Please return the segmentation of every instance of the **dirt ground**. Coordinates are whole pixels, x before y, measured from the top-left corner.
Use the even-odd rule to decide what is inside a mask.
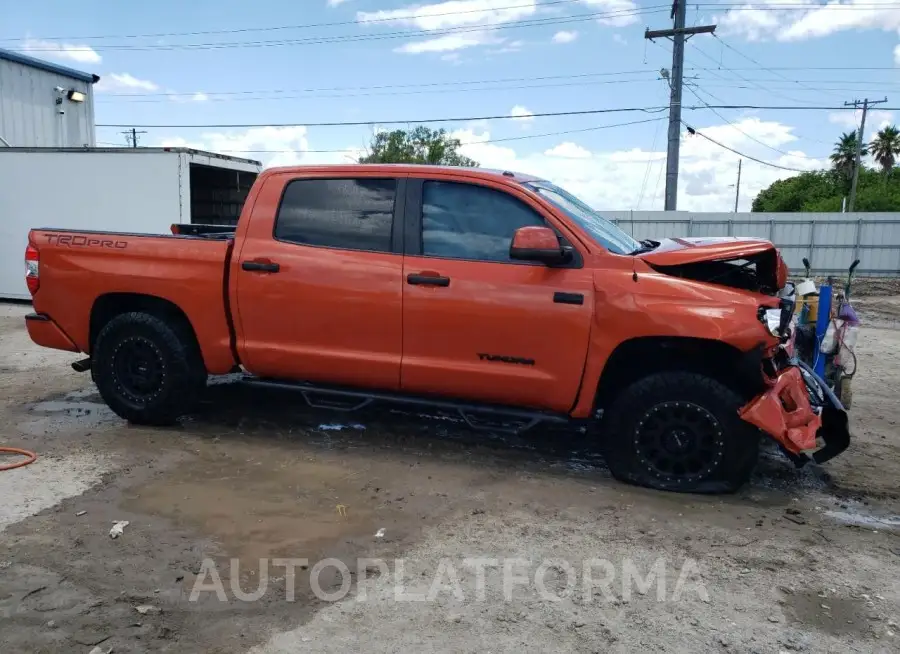
[[[71,371],[72,355],[35,348],[28,339],[21,319],[30,307],[0,304],[0,444],[33,449],[40,457],[35,464],[0,474],[0,652],[205,652],[271,654],[302,652],[635,652],[900,652],[900,404],[900,296],[864,295],[856,304],[865,322],[858,350],[850,451],[831,462],[797,471],[774,450],[765,452],[751,485],[735,496],[687,496],[636,489],[613,481],[585,436],[557,430],[512,437],[473,432],[448,416],[382,410],[345,414],[308,409],[298,396],[242,387],[231,379],[214,380],[199,411],[177,429],[130,427],[103,407],[87,375]],[[317,562],[328,557],[347,564],[347,578],[332,564],[315,578],[328,593],[350,590],[341,601],[322,600],[309,585]],[[297,567],[293,602],[286,598],[291,580],[284,567],[259,569],[259,560],[306,557],[309,567]],[[225,602],[210,591],[190,599],[198,578],[214,586],[211,566],[224,584]],[[255,602],[237,599],[233,584],[248,594],[264,574],[269,584]],[[513,587],[504,588],[505,569],[528,576]],[[115,521],[127,521],[122,536],[108,535]],[[491,559],[480,572],[469,565],[475,556]],[[382,559],[386,569],[374,563],[358,568],[359,557]]]

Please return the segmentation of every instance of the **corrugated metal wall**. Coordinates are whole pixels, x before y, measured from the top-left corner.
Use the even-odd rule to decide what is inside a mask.
[[[0,136],[14,147],[91,147],[95,145],[93,93],[91,83],[36,68],[13,61],[0,58]],[[59,115],[55,102],[59,95],[54,87],[79,90],[88,97],[84,103],[73,103],[64,98],[61,106],[66,113]]]
[[[787,263],[794,270],[803,269],[802,258],[809,258],[816,273],[832,273],[846,270],[855,258],[860,258],[861,262],[858,270],[860,274],[900,276],[900,213],[713,213],[630,211],[600,211],[603,216],[618,223],[620,227],[638,239],[657,239],[668,236],[751,236],[765,238],[774,242],[780,248]]]

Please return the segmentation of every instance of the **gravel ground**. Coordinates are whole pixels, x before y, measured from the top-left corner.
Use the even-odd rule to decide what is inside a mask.
[[[211,385],[201,409],[177,429],[155,429],[127,426],[102,406],[87,376],[70,370],[71,355],[35,348],[23,330],[24,305],[0,306],[0,443],[38,451],[38,463],[0,475],[0,652],[214,652],[268,654],[295,652],[516,652],[529,651],[900,652],[900,432],[895,394],[900,382],[900,298],[860,294],[856,304],[866,322],[859,345],[859,373],[854,380],[853,445],[843,456],[823,466],[796,471],[775,452],[765,452],[751,486],[730,497],[699,497],[652,492],[615,483],[584,436],[561,431],[510,438],[471,432],[449,416],[381,410],[350,416],[306,409],[295,395],[254,391],[222,379]],[[293,580],[273,559],[306,558]],[[257,600],[238,599],[258,586],[263,574],[268,582]],[[114,540],[108,533],[116,520],[130,522]],[[225,602],[216,596],[218,576]],[[320,572],[314,564],[332,558]]]

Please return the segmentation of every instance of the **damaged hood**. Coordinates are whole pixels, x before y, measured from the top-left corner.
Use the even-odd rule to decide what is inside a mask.
[[[787,281],[787,268],[779,252],[771,242],[764,239],[741,237],[698,237],[664,239],[659,246],[648,252],[642,253],[636,256],[658,271],[681,277],[763,292],[774,293],[781,289]]]

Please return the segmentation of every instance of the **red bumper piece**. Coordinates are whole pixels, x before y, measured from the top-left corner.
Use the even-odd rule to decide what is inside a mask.
[[[811,406],[806,385],[799,368],[791,367],[781,372],[771,387],[739,410],[739,414],[742,419],[756,426],[777,440],[791,453],[798,454],[816,449],[817,445],[816,435],[822,424],[822,418]]]
[[[79,351],[78,347],[53,320],[44,314],[32,313],[25,316],[26,327],[29,335],[33,342],[41,346],[51,348],[75,352]]]

